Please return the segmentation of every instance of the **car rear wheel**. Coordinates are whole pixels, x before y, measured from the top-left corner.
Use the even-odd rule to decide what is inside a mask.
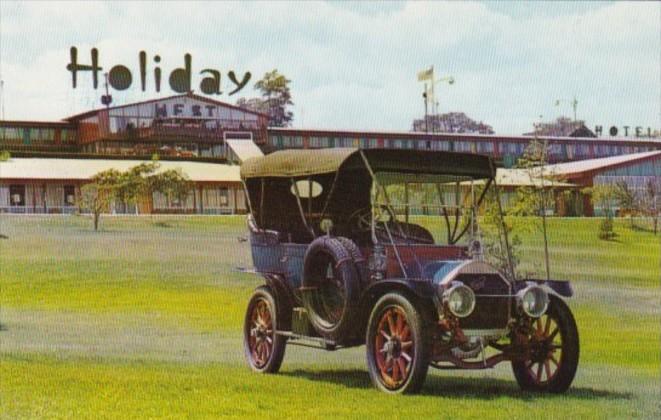
[[[378,301],[373,310],[368,324],[366,342],[367,361],[370,376],[373,383],[379,389],[388,393],[414,393],[420,390],[426,377],[430,359],[430,349],[428,331],[420,312],[412,302],[405,296],[399,293],[390,293],[385,295]]]
[[[274,373],[278,371],[284,357],[286,342],[286,337],[276,334],[279,325],[278,321],[276,301],[270,289],[266,285],[256,289],[249,302],[244,323],[244,350],[246,358],[250,366],[254,371],[262,373]]]
[[[530,350],[527,359],[512,362],[513,371],[516,379],[521,389],[532,391],[559,393],[565,392],[570,386],[573,380],[577,369],[579,357],[579,341],[577,327],[571,311],[563,301],[553,295],[547,312],[541,317],[533,321],[529,333],[526,338]]]

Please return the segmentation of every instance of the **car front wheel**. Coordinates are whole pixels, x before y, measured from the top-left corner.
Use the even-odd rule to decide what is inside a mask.
[[[429,341],[423,318],[418,309],[408,298],[399,293],[389,293],[380,298],[372,312],[368,324],[366,340],[367,361],[370,377],[377,388],[388,393],[414,393],[420,390],[426,377],[430,358],[430,350]]]
[[[516,379],[522,390],[558,393],[565,392],[572,383],[577,369],[579,357],[579,341],[577,327],[573,316],[567,305],[559,298],[552,296],[547,312],[540,319],[533,320],[529,332],[525,338],[529,350],[527,359],[512,362],[513,371]]]

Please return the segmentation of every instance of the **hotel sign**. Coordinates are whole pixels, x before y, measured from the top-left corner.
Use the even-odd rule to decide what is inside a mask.
[[[140,51],[137,58],[138,69],[136,78],[133,70],[122,64],[116,64],[107,70],[108,85],[114,89],[120,91],[128,89],[134,85],[134,79],[138,79],[142,92],[147,89],[148,84],[152,84],[156,92],[160,92],[164,77],[163,70],[160,65],[161,57],[157,54],[152,57],[152,63],[148,64],[148,57],[146,51]],[[82,64],[78,62],[78,50],[74,45],[70,50],[70,62],[65,68],[71,72],[73,89],[77,88],[79,72],[91,72],[93,88],[97,90],[99,74],[103,69],[99,64],[99,50],[93,47],[90,52],[90,64]],[[191,91],[193,71],[191,54],[185,53],[183,66],[172,70],[167,77],[167,81],[172,90],[179,93],[185,93]],[[206,68],[199,71],[199,75],[203,78],[199,79],[199,90],[208,95],[221,95],[221,72],[216,69]],[[227,95],[232,95],[238,92],[247,85],[251,77],[251,72],[246,72],[240,77],[234,70],[227,71],[227,77],[233,85],[233,89]]]
[[[626,137],[634,136],[638,138],[648,138],[659,137],[659,130],[654,130],[650,127],[634,126],[624,126],[620,127],[616,126],[611,126],[608,130],[608,134],[613,137],[621,136]],[[601,137],[604,133],[604,127],[600,125],[596,125],[594,132],[597,137]]]

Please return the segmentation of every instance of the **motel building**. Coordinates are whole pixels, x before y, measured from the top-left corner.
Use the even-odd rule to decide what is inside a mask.
[[[136,207],[114,202],[109,209],[110,213],[142,214],[159,213],[216,214],[246,213],[246,205],[238,167],[245,159],[282,149],[346,147],[460,151],[490,155],[499,166],[497,182],[503,187],[505,204],[511,199],[515,188],[533,182],[520,171],[511,168],[534,137],[469,134],[465,133],[370,132],[366,131],[297,129],[268,127],[268,116],[191,93],[183,94],[147,101],[93,110],[52,122],[0,120],[0,151],[9,151],[11,159],[0,163],[0,213],[74,213],[81,186],[97,173],[111,168],[124,170],[158,156],[162,169],[181,169],[193,184],[186,200],[177,200],[157,194],[141,198]],[[537,137],[550,145],[551,172],[559,178],[546,184],[558,193],[554,214],[571,216],[601,214],[580,191],[585,187],[622,181],[641,191],[650,180],[661,188],[661,138],[584,137]]]

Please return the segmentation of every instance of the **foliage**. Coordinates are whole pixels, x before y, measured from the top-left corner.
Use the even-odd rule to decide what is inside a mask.
[[[654,232],[658,233],[658,228],[659,208],[658,204],[659,198],[659,180],[651,178],[646,181],[642,192],[637,192],[633,189],[624,181],[618,181],[614,186],[613,194],[615,200],[619,206],[621,215],[629,215],[630,227],[634,229],[634,216],[642,216],[651,219],[653,226]]]
[[[544,240],[546,277],[550,280],[550,269],[548,249],[547,212],[553,208],[554,198],[553,188],[547,188],[548,179],[555,176],[551,173],[547,173],[546,168],[548,161],[549,147],[546,141],[542,142],[535,138],[529,144],[521,157],[517,162],[517,167],[524,170],[532,181],[533,186],[522,186],[517,188],[515,200],[510,210],[510,214],[518,216],[534,216],[532,226],[540,232]],[[537,179],[540,183],[536,186]]]
[[[116,186],[115,197],[118,201],[126,205],[136,205],[136,213],[138,199],[145,194],[150,193],[150,178],[153,177],[160,165],[156,162],[152,161],[139,164],[120,174],[119,181]]]
[[[585,188],[581,191],[585,194],[589,195],[591,201],[594,207],[600,207],[604,212],[607,217],[612,217],[614,214],[613,208],[617,201],[616,187],[614,185],[606,184],[603,184]]]
[[[488,261],[504,273],[508,273],[512,277],[519,277],[517,270],[520,259],[520,252],[521,240],[519,236],[513,233],[513,225],[501,213],[501,208],[498,202],[499,198],[496,190],[493,186],[486,193],[482,204],[483,214],[480,220],[480,230],[484,244],[484,253]]]
[[[634,228],[634,217],[641,212],[639,207],[640,201],[638,195],[625,181],[619,181],[615,183],[614,190],[614,197],[619,207],[620,215],[627,215],[629,218],[631,228]]]
[[[613,229],[613,217],[607,217],[602,219],[599,226],[599,230],[598,237],[603,240],[610,240],[616,237],[616,234]]]
[[[179,169],[171,169],[159,172],[160,164],[155,160],[134,166],[123,172],[113,169],[103,171],[92,177],[92,183],[86,185],[81,188],[81,197],[79,201],[79,207],[88,210],[93,214],[94,224],[94,229],[98,230],[100,215],[107,210],[112,203],[121,203],[125,205],[135,205],[138,212],[137,203],[141,197],[153,195],[154,192],[159,192],[165,195],[170,199],[176,199],[181,201],[187,197],[191,187],[190,182],[186,175]]]
[[[658,231],[659,218],[661,214],[659,203],[661,199],[661,186],[659,180],[650,178],[646,181],[644,193],[641,198],[639,207],[642,214],[648,217],[653,221],[653,232],[657,235]]]
[[[589,195],[592,202],[593,206],[602,208],[606,217],[600,222],[598,236],[601,239],[608,240],[613,239],[616,235],[613,229],[613,224],[612,219],[614,215],[613,206],[617,203],[618,199],[618,186],[607,184],[604,184],[586,188],[582,191]]]
[[[159,192],[168,197],[169,200],[175,199],[180,202],[185,200],[191,189],[190,181],[186,175],[178,168],[176,169],[171,169],[154,174],[146,178],[146,190],[148,193]]]
[[[4,162],[9,160],[11,157],[11,155],[9,151],[3,150],[1,151],[0,152],[0,162]]]
[[[635,191],[631,189],[625,181],[619,181],[615,183],[613,193],[614,197],[618,204],[621,211],[633,214],[637,213],[638,209],[639,200],[637,195]]]
[[[288,106],[293,105],[291,98],[291,94],[289,85],[291,81],[275,69],[264,74],[264,77],[256,83],[254,87],[261,92],[263,98],[252,98],[247,100],[243,98],[236,102],[238,106],[269,115],[269,125],[275,127],[286,127],[290,125],[293,119],[293,112],[287,110]]]
[[[122,175],[117,169],[110,169],[98,173],[92,177],[92,182],[81,187],[81,193],[78,199],[77,207],[88,210],[92,213],[94,230],[97,232],[101,214],[106,211],[108,207],[115,197],[117,187]]]

